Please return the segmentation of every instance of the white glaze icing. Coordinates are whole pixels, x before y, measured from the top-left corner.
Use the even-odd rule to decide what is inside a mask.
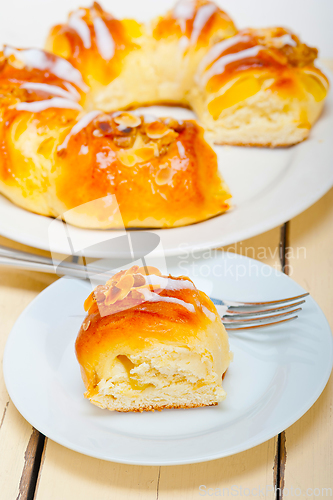
[[[28,49],[18,50],[9,46],[4,46],[4,57],[10,57],[12,54],[18,60],[23,62],[26,66],[43,71],[49,71],[59,78],[73,83],[87,92],[88,88],[83,82],[81,73],[76,69],[65,59],[51,55],[44,51],[39,49]]]
[[[194,15],[194,2],[191,0],[180,0],[175,6],[173,10],[173,17],[177,19],[183,19],[187,20],[192,18]]]
[[[174,303],[180,305],[185,308],[190,312],[195,313],[195,309],[193,305],[182,300],[173,297],[169,297],[161,296],[147,289],[139,289],[140,293],[144,296],[145,300],[149,302],[165,302]]]
[[[185,149],[183,145],[180,141],[177,141],[177,146],[179,153],[181,159],[185,159],[186,158],[186,154]]]
[[[278,37],[273,38],[279,42],[279,47],[281,47],[285,45],[296,46],[297,46],[297,42],[292,38],[290,34],[286,34],[279,37]]]
[[[71,14],[69,18],[68,25],[74,30],[75,30],[81,39],[86,50],[91,48],[91,36],[89,28],[86,22],[81,18],[85,15],[85,11],[83,9],[79,9]]]
[[[167,278],[155,275],[151,274],[153,275],[144,276],[147,284],[156,285],[160,285],[162,289],[173,290],[191,289],[194,290],[195,288],[192,282],[187,280],[178,280],[171,278]]]
[[[183,56],[185,52],[189,45],[189,40],[186,36],[182,36],[179,40],[179,41],[178,45],[180,54]]]
[[[213,322],[216,320],[216,314],[212,312],[207,308],[204,306],[202,306],[202,309],[205,315]]]
[[[152,123],[158,120],[158,118],[156,118],[156,116],[149,114],[145,114],[143,115],[144,119],[144,122],[147,123]]]
[[[244,35],[236,35],[213,45],[211,49],[208,51],[207,55],[203,58],[198,67],[197,74],[200,75],[204,72],[205,69],[227,50],[231,47],[241,42],[247,42],[251,37]]]
[[[93,22],[95,31],[96,39],[96,43],[100,54],[104,59],[108,61],[114,56],[115,50],[115,44],[111,34],[108,28],[103,19],[99,17],[95,17]]]
[[[212,3],[203,6],[199,9],[195,17],[193,24],[193,28],[190,41],[193,46],[197,41],[204,27],[213,14],[217,11],[217,6]]]
[[[84,145],[82,145],[80,149],[79,154],[85,155],[87,154],[89,150],[88,146]]]
[[[201,85],[205,85],[213,76],[218,75],[223,73],[226,65],[238,60],[239,60],[256,56],[261,50],[265,50],[264,46],[257,45],[257,46],[234,53],[223,56],[214,63],[203,75],[200,80]]]
[[[57,147],[58,151],[62,150],[66,148],[71,137],[77,134],[83,129],[89,125],[89,123],[101,113],[100,111],[95,110],[88,113],[81,118],[73,127],[70,132],[66,137],[62,144]]]
[[[81,96],[80,95],[79,93],[71,83],[67,82],[63,82],[63,84],[72,95],[73,93],[75,100],[79,100]]]
[[[55,85],[51,85],[43,83],[35,82],[26,82],[21,85],[20,89],[21,88],[29,90],[38,91],[44,92],[50,95],[54,95],[59,97],[63,97],[63,98],[77,101],[79,97],[80,97],[78,93],[76,95],[59,87]]]
[[[194,3],[190,0],[183,0],[179,2],[178,2],[175,7],[173,11],[173,16],[178,22],[180,26],[182,32],[185,33],[186,31],[186,21],[192,18],[193,18],[194,14],[195,14],[194,7]]]
[[[16,109],[19,110],[33,112],[40,112],[49,109],[53,108],[57,108],[72,109],[81,111],[82,107],[78,103],[68,99],[64,99],[59,97],[55,97],[50,99],[41,101],[27,102],[22,102],[16,105]]]

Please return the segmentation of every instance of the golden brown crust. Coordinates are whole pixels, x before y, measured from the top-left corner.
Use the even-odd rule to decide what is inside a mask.
[[[97,358],[100,352],[105,352],[123,344],[132,349],[143,348],[148,345],[152,338],[162,342],[182,342],[186,331],[187,341],[196,337],[198,329],[208,324],[210,320],[204,312],[203,307],[215,315],[215,308],[211,301],[204,293],[197,290],[189,278],[181,277],[162,276],[163,281],[170,280],[181,283],[180,289],[155,288],[153,293],[158,293],[159,301],[146,301],[143,297],[136,297],[143,289],[134,287],[127,295],[116,302],[106,305],[105,303],[110,287],[106,285],[98,286],[94,293],[96,299],[88,303],[88,313],[81,327],[75,344],[76,352],[79,362],[86,369],[93,366],[93,360]],[[147,331],[147,339],[143,338],[140,332]],[[167,298],[173,298],[180,302],[170,302]]]
[[[161,411],[165,409],[181,409],[196,408],[200,407],[217,406],[218,404],[216,401],[215,403],[207,404],[199,404],[177,405],[170,405],[152,406],[148,406],[140,408],[130,409],[120,408],[113,411],[115,411],[124,413],[127,412],[139,412],[141,413],[145,411]]]
[[[156,40],[160,40],[172,37],[180,38],[185,37],[194,43],[196,49],[201,46],[208,46],[213,42],[215,43],[222,39],[237,33],[236,27],[230,17],[213,2],[206,0],[181,0],[176,3],[175,7],[166,14],[155,21],[153,29],[153,35]],[[198,25],[200,28],[198,32]]]
[[[66,94],[66,81],[49,72],[46,79],[39,70],[28,71],[26,66],[18,67],[8,63],[0,75],[0,92],[6,92],[8,103],[2,102],[1,147],[0,188],[3,193],[13,199],[12,191],[21,195],[13,200],[31,210],[48,215],[57,215],[88,202],[111,194],[115,195],[122,219],[106,220],[107,226],[103,225],[103,216],[97,212],[92,222],[87,218],[77,218],[68,222],[85,227],[133,227],[170,227],[197,222],[224,212],[229,208],[228,200],[230,195],[223,185],[219,175],[216,155],[204,138],[204,130],[193,121],[183,121],[167,118],[147,122],[144,116],[140,118],[128,113],[100,113],[97,117],[74,132],[80,122],[78,110],[52,108],[54,86]],[[32,160],[26,161],[24,146],[12,139],[17,129],[34,134],[36,150]],[[45,105],[43,112],[28,113],[26,109],[35,103]],[[51,67],[60,59],[47,55]],[[31,183],[31,171],[36,171],[36,183]],[[30,76],[38,81],[37,87],[31,87]],[[123,121],[127,116],[133,118],[129,126]],[[79,106],[79,102],[66,100],[70,105]],[[32,195],[40,194],[40,200],[35,202]],[[21,104],[25,106],[22,111],[14,108]],[[48,200],[48,206],[45,210],[43,204]],[[40,158],[40,165],[36,164],[36,158]],[[83,93],[77,85],[76,92]],[[67,189],[75,184],[77,189]],[[131,202],[127,195],[131,192]],[[33,140],[30,147],[35,148]],[[27,84],[30,88],[21,88]],[[39,140],[44,134],[44,141]],[[43,171],[44,163],[47,169]]]
[[[218,145],[225,146],[250,147],[259,148],[269,148],[273,149],[282,148],[289,148],[306,140],[307,136],[302,139],[298,141],[290,143],[284,143],[276,145],[277,144],[269,142],[263,143],[249,142],[225,141],[218,141],[214,142]]]
[[[238,88],[239,102],[257,93],[264,82],[270,80],[270,86],[263,86],[267,91],[286,99],[295,98],[301,101],[305,96],[304,92],[311,90],[309,84],[305,83],[305,89],[302,78],[311,71],[312,77],[318,79],[318,84],[322,84],[328,86],[328,80],[319,69],[313,65],[318,53],[317,49],[308,46],[300,41],[297,36],[285,28],[278,27],[276,28],[254,29],[247,29],[240,31],[237,35],[222,43],[213,47],[202,61],[197,77],[208,93],[215,94],[229,82],[237,83],[247,78],[247,87]],[[217,118],[222,110],[237,103],[229,88],[223,95],[223,108],[216,110],[217,102],[211,110],[212,114]],[[251,74],[255,77],[257,84],[251,80]],[[321,100],[324,96],[320,98],[315,95],[316,100]]]

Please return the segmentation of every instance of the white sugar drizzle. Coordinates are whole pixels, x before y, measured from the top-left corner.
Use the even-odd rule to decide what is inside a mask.
[[[178,280],[171,278],[166,278],[156,275],[150,275],[146,276],[144,275],[147,284],[160,286],[164,290],[177,290],[188,289],[195,290],[195,287],[191,281],[185,280]],[[188,303],[180,299],[173,297],[168,297],[162,296],[146,288],[139,288],[138,290],[144,297],[146,302],[157,302],[161,301],[173,303],[183,306],[191,312],[195,313],[195,308],[192,303]],[[212,321],[216,321],[216,314],[212,312],[205,306],[201,306],[202,310],[207,317]]]
[[[85,115],[74,125],[69,133],[66,137],[62,144],[58,146],[57,150],[59,151],[64,149],[66,148],[71,137],[77,134],[83,129],[87,127],[92,120],[98,116],[101,112],[96,110],[90,112]]]
[[[66,60],[57,56],[51,55],[40,49],[28,49],[18,50],[9,46],[4,46],[4,57],[10,57],[12,54],[18,60],[23,62],[25,66],[37,69],[43,71],[48,71],[50,72],[59,78],[73,83],[83,90],[87,91],[88,88],[83,81],[81,73]]]
[[[174,8],[173,13],[173,17],[177,19],[181,18],[184,19],[191,19],[194,15],[194,2],[191,0],[183,0],[178,2]]]
[[[199,64],[197,74],[201,75],[207,67],[217,59],[220,55],[231,47],[239,43],[249,41],[250,37],[246,35],[236,35],[232,37],[222,41],[213,45],[206,55]]]
[[[88,146],[84,145],[82,145],[80,149],[79,154],[85,155],[87,154],[89,150]]]
[[[161,296],[147,289],[139,289],[140,293],[144,296],[145,300],[149,302],[165,302],[174,303],[180,305],[185,308],[190,312],[194,313],[195,311],[193,304],[188,303],[184,301],[173,297],[169,297]]]
[[[279,37],[275,37],[274,40],[277,40],[279,43],[279,47],[281,47],[285,45],[296,46],[297,46],[297,42],[292,38],[291,34],[286,34]]]
[[[54,95],[59,97],[63,97],[63,98],[77,101],[79,97],[80,97],[78,93],[76,95],[57,86],[43,83],[35,82],[26,82],[21,85],[20,89],[21,88],[36,91],[40,91],[46,93],[50,95]]]
[[[75,100],[79,100],[81,96],[80,95],[79,93],[71,83],[67,82],[63,82],[64,85],[70,93],[74,96]]]
[[[180,141],[177,141],[177,146],[179,153],[181,159],[185,159],[186,158],[186,154],[185,149],[183,145]]]
[[[192,19],[194,15],[195,11],[194,10],[194,3],[190,0],[184,0],[179,2],[178,2],[173,11],[173,17],[178,20],[178,22],[180,26],[182,32],[185,33],[186,29],[186,20]]]
[[[202,306],[202,309],[204,313],[212,322],[216,320],[216,316],[215,313],[211,312],[209,309],[204,306]]]
[[[151,114],[145,114],[143,115],[144,119],[144,122],[147,123],[152,123],[159,120],[158,119],[156,116],[155,116]],[[140,114],[138,113],[132,113],[135,114]]]
[[[204,27],[213,14],[217,11],[217,6],[212,3],[211,4],[207,4],[201,7],[198,11],[194,20],[193,26],[193,30],[192,32],[190,41],[193,46],[196,43]]]
[[[204,85],[214,76],[218,74],[222,74],[226,66],[232,62],[239,60],[256,56],[261,50],[265,50],[265,47],[259,45],[245,50],[223,56],[214,63],[204,74],[201,79],[201,84]]]
[[[162,289],[175,290],[190,289],[194,290],[195,288],[192,282],[187,280],[176,280],[172,278],[167,278],[155,275],[151,274],[153,275],[144,276],[147,284],[155,285],[159,285]]]
[[[85,15],[85,11],[83,9],[79,9],[71,14],[69,18],[68,24],[73,30],[77,32],[83,43],[85,49],[91,49],[91,36],[89,28],[86,22],[81,18]]]
[[[95,17],[93,23],[94,23],[94,27],[96,38],[96,43],[100,54],[104,59],[108,61],[114,56],[115,50],[115,44],[111,34],[110,33],[108,28],[103,19],[99,17]]]
[[[64,99],[59,97],[55,97],[50,99],[41,101],[27,102],[22,102],[16,105],[16,109],[19,110],[33,112],[40,112],[48,109],[55,108],[59,108],[72,109],[81,111],[82,107],[78,103],[68,99]]]
[[[179,40],[179,41],[178,45],[180,54],[183,56],[189,45],[189,41],[187,37],[186,36],[182,36]]]

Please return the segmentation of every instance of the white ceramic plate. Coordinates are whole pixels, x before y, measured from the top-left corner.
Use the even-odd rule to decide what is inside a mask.
[[[219,160],[219,167],[233,194],[233,210],[228,213],[197,225],[180,228],[155,231],[160,236],[165,255],[175,255],[188,249],[197,250],[227,245],[261,233],[279,225],[300,213],[317,201],[333,184],[333,92],[328,97],[323,115],[314,127],[308,140],[292,148],[271,150],[258,148],[216,147]],[[3,21],[0,43],[8,43],[20,46],[42,46],[49,28],[57,22],[61,22],[65,20],[69,11],[82,4],[81,0],[35,1],[36,6],[33,16],[23,0],[8,1],[2,17]],[[50,222],[49,218],[30,213],[14,205],[5,198],[0,195],[0,234],[9,238],[31,246],[48,250],[50,246],[48,231]],[[115,3],[105,0],[103,6],[121,18],[134,16],[143,21],[165,11],[173,5],[173,0],[162,0],[158,3],[152,0],[143,0],[139,3],[133,0]],[[193,117],[192,113],[184,109],[170,108],[154,108],[158,115],[171,115],[179,117]],[[95,241],[98,232],[74,228],[71,230],[73,239]],[[67,241],[60,240],[51,243],[53,252],[68,253]],[[228,6],[236,21],[244,18],[241,6],[234,2]],[[104,257],[111,256],[109,251],[104,256],[101,252],[89,256]],[[258,23],[257,9],[254,13],[252,24]],[[290,20],[287,14],[283,11],[286,26]],[[113,230],[112,237],[121,234]],[[259,10],[265,12],[266,4]],[[303,32],[309,32],[307,24]],[[30,23],[25,23],[28,14]],[[332,79],[329,72],[325,70],[326,74]],[[269,18],[268,25],[273,23]]]
[[[62,278],[42,292],[21,315],[8,338],[3,365],[7,389],[16,407],[33,426],[58,443],[82,453],[107,460],[140,465],[165,465],[191,463],[215,459],[246,450],[269,439],[292,424],[308,410],[324,389],[332,368],[332,338],[329,326],[321,310],[312,298],[308,298],[297,320],[275,327],[229,336],[234,357],[224,381],[227,399],[215,407],[142,413],[114,413],[99,409],[83,398],[84,387],[74,352],[74,342],[83,317],[83,302],[89,292],[87,282]],[[197,260],[193,263],[178,259],[169,260],[169,272],[176,274],[188,273],[199,287],[214,297],[253,301],[268,300],[301,294],[305,291],[289,278],[267,266],[248,258],[226,253],[209,260]]]

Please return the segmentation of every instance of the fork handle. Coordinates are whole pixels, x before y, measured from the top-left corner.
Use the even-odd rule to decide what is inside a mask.
[[[0,265],[3,265],[20,269],[34,271],[49,273],[58,275],[75,277],[76,278],[87,279],[88,275],[86,271],[72,267],[67,266],[65,267],[60,266],[56,267],[53,264],[40,262],[36,262],[15,258],[6,257],[0,256]]]
[[[14,259],[21,262],[31,262],[33,265],[37,263],[47,267],[39,268],[32,267],[27,269],[45,272],[50,272],[62,275],[72,275],[71,273],[73,269],[80,271],[87,277],[87,269],[78,263],[62,261],[53,261],[51,258],[19,250],[14,249],[1,245],[0,246],[0,258]],[[97,274],[104,271],[90,264],[88,266],[89,272]],[[9,260],[4,262],[3,264],[15,266],[14,262],[9,264]],[[68,273],[66,272],[64,268],[68,269]],[[81,276],[75,275],[76,278]]]

